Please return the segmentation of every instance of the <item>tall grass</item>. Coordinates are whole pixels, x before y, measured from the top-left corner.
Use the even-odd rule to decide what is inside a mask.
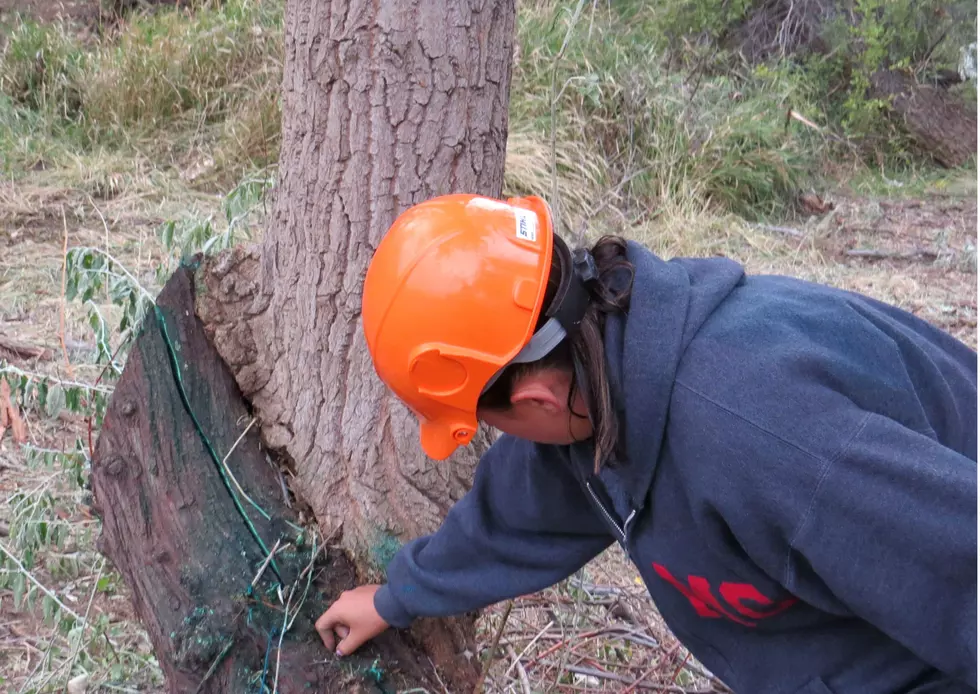
[[[239,178],[244,170],[269,165],[277,158],[279,129],[278,96],[282,65],[282,3],[231,0],[193,10],[169,8],[131,16],[105,37],[84,43],[59,25],[22,22],[10,31],[0,63],[0,92],[15,106],[48,122],[50,132],[76,150],[125,149],[188,167],[192,159],[212,161],[202,178],[225,185]],[[8,143],[3,153],[9,167],[32,163]]]
[[[656,41],[656,17],[646,13],[625,18],[601,4],[589,7],[571,27],[575,15],[566,7],[544,2],[524,7],[518,21],[518,59],[515,64],[512,97],[511,155],[520,166],[513,168],[509,157],[507,185],[513,190],[547,195],[552,174],[548,157],[536,150],[550,149],[551,70],[557,69],[556,135],[559,187],[570,217],[589,215],[604,198],[615,197],[619,208],[629,210],[635,219],[644,219],[680,205],[691,211],[705,208],[756,218],[787,213],[799,189],[808,183],[824,150],[822,141],[796,127],[785,127],[788,108],[807,110],[803,94],[790,72],[756,71],[740,79],[669,71]],[[557,65],[559,50],[570,30],[571,38]]]
[[[787,108],[805,108],[803,92],[788,72],[754,72],[739,78],[669,70],[657,42],[657,15],[648,11],[623,16],[603,3],[575,5],[542,0],[520,4],[505,185],[509,193],[535,193],[551,198],[557,189],[563,226],[573,228],[614,207],[626,223],[643,222],[674,209],[731,212],[751,219],[790,212],[794,196],[816,168],[824,144],[796,123],[786,129]],[[280,119],[278,92],[282,62],[282,2],[227,1],[193,10],[168,9],[130,17],[110,34],[86,45],[60,27],[23,23],[12,31],[0,63],[0,89],[23,120],[37,119],[34,128],[87,150],[127,148],[191,171],[206,185],[228,186],[248,170],[274,163],[278,154]],[[41,155],[0,138],[8,171]]]

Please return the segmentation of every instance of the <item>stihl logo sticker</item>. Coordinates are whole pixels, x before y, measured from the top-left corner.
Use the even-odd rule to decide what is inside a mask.
[[[760,593],[754,586],[747,584],[724,582],[719,586],[719,592],[727,607],[714,595],[708,581],[703,577],[689,576],[686,584],[675,578],[665,566],[655,563],[653,567],[659,576],[679,591],[690,603],[699,616],[705,618],[724,618],[747,627],[755,627],[758,621],[772,617],[788,609],[798,601],[796,598],[785,599],[777,603]]]
[[[531,242],[536,242],[537,226],[537,221],[535,215],[530,211],[515,208],[516,228],[516,237]]]

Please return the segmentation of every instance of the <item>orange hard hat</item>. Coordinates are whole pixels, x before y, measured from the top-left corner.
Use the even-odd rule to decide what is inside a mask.
[[[362,301],[363,326],[370,355],[380,379],[419,417],[421,445],[428,456],[442,461],[459,446],[468,444],[477,430],[476,408],[479,397],[509,363],[536,361],[550,352],[580,320],[587,304],[587,292],[568,290],[573,274],[568,249],[554,231],[548,204],[538,197],[511,198],[505,201],[468,194],[439,196],[411,207],[396,219],[374,254],[365,278]],[[551,318],[535,332],[548,284],[552,255],[559,252],[564,278],[558,290],[552,305],[562,309],[561,314]]]

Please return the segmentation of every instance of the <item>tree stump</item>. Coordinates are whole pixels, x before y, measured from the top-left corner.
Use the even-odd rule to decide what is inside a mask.
[[[99,548],[111,559],[130,588],[137,613],[148,632],[171,692],[330,692],[389,692],[418,686],[441,691],[431,663],[408,632],[389,632],[351,657],[339,659],[324,649],[313,624],[339,592],[357,585],[357,569],[340,548],[314,549],[312,532],[300,532],[298,516],[277,471],[261,447],[257,427],[245,431],[251,415],[230,372],[209,341],[194,311],[194,268],[182,267],[167,283],[140,332],[108,408],[94,454],[91,478],[96,508],[104,524]],[[269,552],[278,542],[280,548],[269,561]]]

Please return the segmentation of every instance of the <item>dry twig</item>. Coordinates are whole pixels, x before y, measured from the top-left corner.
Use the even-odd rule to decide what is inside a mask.
[[[3,543],[0,543],[0,552],[3,552],[15,565],[17,569],[39,589],[55,602],[63,611],[69,614],[73,617],[82,625],[86,623],[84,619],[59,599],[55,593],[50,590],[37,580],[29,570],[27,570],[17,557],[7,549]]]
[[[795,228],[758,223],[754,223],[749,226],[767,231],[771,231],[784,234],[798,238],[802,238],[805,237],[805,233]]]
[[[89,615],[96,593],[105,568],[105,560],[103,557],[100,562],[99,569],[94,580],[88,603],[84,614],[83,621],[87,627]],[[66,678],[70,680],[73,667],[79,653],[85,631],[85,626],[79,633],[70,657],[68,661]]]
[[[509,667],[515,667],[517,668],[519,680],[521,684],[521,688],[524,694],[531,694],[531,690],[528,676],[520,660],[520,658],[516,653],[513,646],[507,645],[507,652],[512,661],[512,665]]]
[[[622,675],[602,670],[575,665],[571,665],[566,668],[569,672],[583,675],[625,683],[629,683],[636,689],[640,689],[658,692],[663,692],[671,694],[710,694],[710,690],[692,690],[673,685],[665,685],[648,683],[644,683],[640,681],[633,681]]]
[[[509,600],[504,611],[501,622],[497,630],[491,645],[478,682],[474,688],[473,694],[481,694],[484,689],[485,681],[492,663],[503,632],[511,612],[514,604],[514,600]]]
[[[562,640],[547,649],[542,653],[534,657],[525,668],[529,670],[540,662],[544,658],[558,650],[573,640],[583,641],[589,639],[607,632],[607,627],[582,634],[576,634]]]
[[[254,589],[265,570],[271,562],[280,547],[281,539],[277,539],[274,545],[258,570],[250,586]]]
[[[935,252],[926,250],[918,250],[905,253],[884,251],[876,249],[851,249],[844,252],[845,256],[877,260],[885,259],[898,260],[918,260],[935,261],[939,255]]]
[[[59,315],[59,338],[66,366],[66,370],[69,378],[74,379],[75,378],[72,365],[70,361],[66,344],[66,279],[67,265],[68,231],[64,205],[61,209],[63,222],[63,247],[60,308]]]
[[[522,658],[533,646],[538,640],[542,638],[549,629],[554,625],[554,621],[549,621],[545,627],[541,630],[538,633],[527,645],[522,651],[518,657],[511,665],[505,673],[505,676],[509,674],[511,669],[519,662],[519,658]]]

